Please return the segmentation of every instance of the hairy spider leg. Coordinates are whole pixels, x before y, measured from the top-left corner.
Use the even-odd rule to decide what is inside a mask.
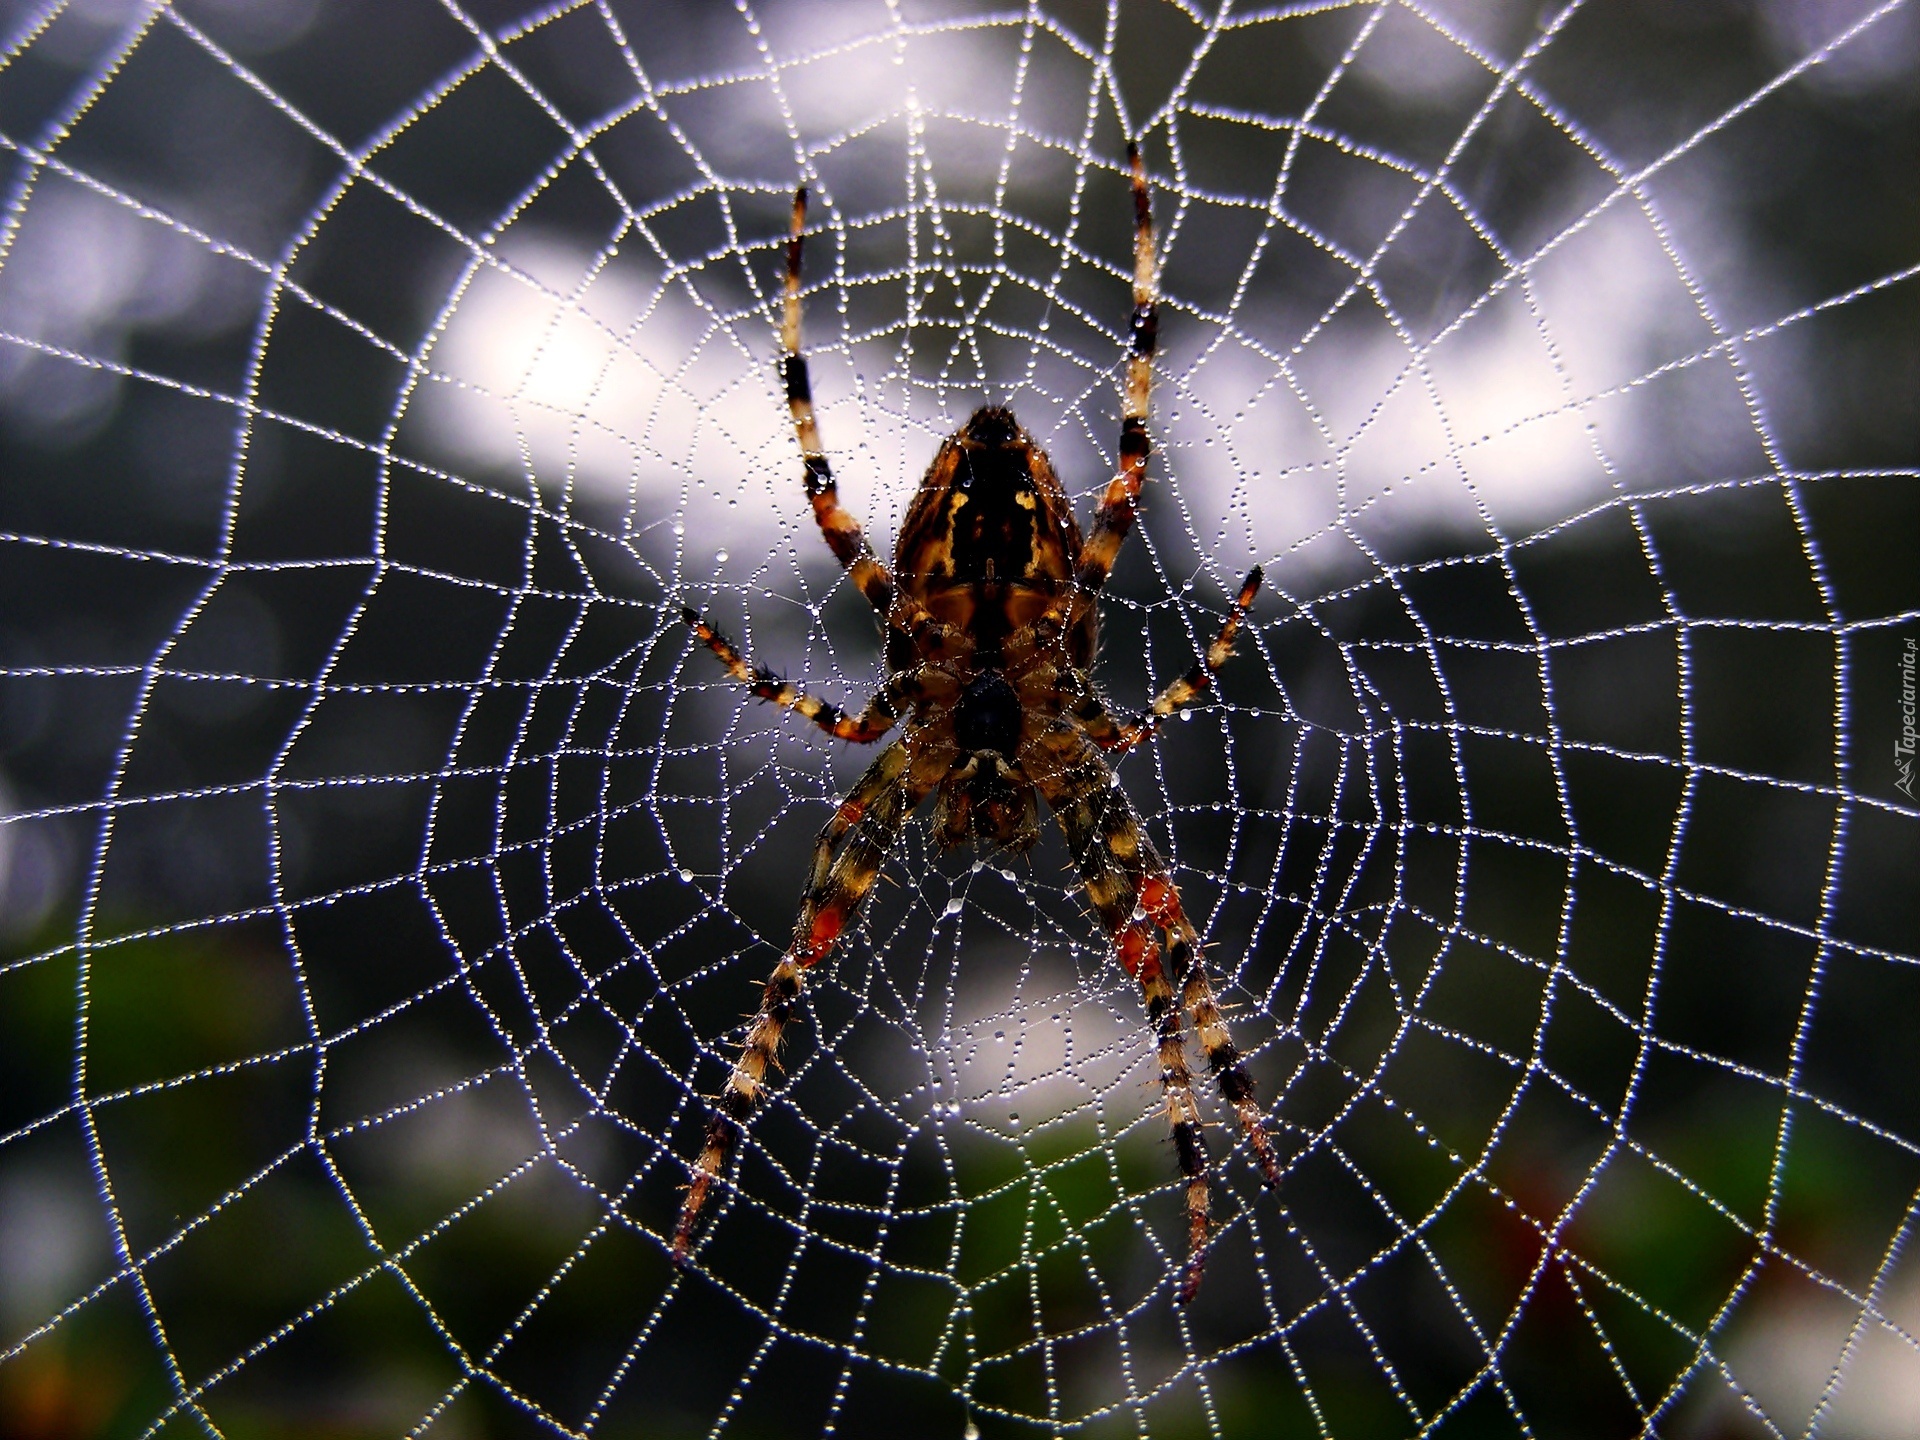
[[[1203,962],[1197,933],[1186,915],[1177,888],[1166,865],[1139,824],[1123,792],[1113,784],[1112,773],[1092,750],[1085,750],[1086,757],[1099,765],[1106,791],[1102,836],[1113,863],[1129,879],[1140,919],[1160,928],[1165,940],[1165,967],[1172,979],[1181,983],[1182,1003],[1190,1015],[1208,1061],[1209,1070],[1230,1105],[1268,1188],[1279,1183],[1278,1164],[1253,1082],[1227,1028]]]
[[[1178,891],[1163,862],[1142,833],[1136,884],[1138,901],[1147,918],[1160,927],[1166,940],[1166,962],[1173,976],[1183,977],[1182,1000],[1207,1057],[1209,1070],[1234,1112],[1240,1129],[1251,1150],[1266,1187],[1276,1188],[1280,1179],[1278,1163],[1253,1082],[1230,1035],[1205,968],[1197,933],[1185,915]]]
[[[883,618],[893,606],[895,587],[891,577],[874,552],[856,518],[840,504],[830,463],[823,449],[812,401],[809,366],[802,347],[801,267],[808,195],[802,186],[794,194],[790,233],[786,248],[782,327],[782,377],[795,436],[802,454],[805,488],[823,538],[860,592]]]
[[[1131,338],[1119,449],[1120,464],[1101,501],[1092,528],[1079,553],[1074,585],[1063,591],[1041,615],[1003,639],[1002,650],[1009,655],[1048,648],[1082,618],[1109,577],[1119,551],[1136,518],[1151,447],[1146,428],[1150,397],[1152,363],[1157,344],[1156,257],[1150,198],[1144,167],[1137,145],[1129,143],[1128,156],[1135,215],[1133,301],[1130,323]]]
[[[1135,522],[1151,447],[1146,427],[1151,387],[1152,363],[1157,343],[1157,283],[1155,246],[1150,197],[1142,158],[1136,145],[1129,144],[1128,155],[1135,212],[1133,298],[1130,326],[1131,335],[1119,446],[1119,466],[1104,495],[1082,552],[1076,583],[1086,603],[1107,582],[1122,544]]]
[[[1153,701],[1147,711],[1123,726],[1109,714],[1097,695],[1088,691],[1073,709],[1074,715],[1090,738],[1104,749],[1124,752],[1150,739],[1164,720],[1208,691],[1213,677],[1233,654],[1236,636],[1262,582],[1263,570],[1257,565],[1247,576],[1226,622],[1199,662],[1183,676],[1169,684]]]
[[[793,942],[764,985],[761,1003],[711,1118],[672,1237],[672,1254],[683,1263],[689,1258],[693,1233],[712,1186],[726,1168],[744,1125],[763,1096],[768,1068],[777,1066],[783,1032],[800,997],[803,973],[829,955],[855,918],[905,820],[934,787],[952,757],[917,765],[904,742],[896,742],[881,753],[845,798],[815,841],[811,876],[801,901]]]
[[[1203,1272],[1210,1225],[1208,1157],[1185,1055],[1181,1010],[1140,900],[1138,882],[1127,858],[1137,856],[1145,841],[1129,802],[1096,751],[1069,733],[1058,735],[1054,747],[1065,750],[1066,766],[1037,780],[1062,829],[1088,897],[1120,963],[1139,983],[1147,1016],[1156,1031],[1162,1096],[1181,1171],[1186,1180],[1189,1256],[1177,1296],[1181,1304],[1189,1302],[1197,1292]]]
[[[855,586],[884,621],[907,632],[922,650],[938,653],[971,648],[962,637],[915,602],[900,603],[894,579],[872,549],[858,520],[840,502],[830,463],[824,451],[813,406],[809,366],[803,349],[801,280],[808,193],[804,186],[796,189],[786,250],[781,333],[781,373],[794,432],[803,457],[804,487],[823,538]]]
[[[1095,750],[1077,743],[1075,762],[1041,787],[1062,829],[1088,897],[1123,967],[1139,984],[1148,1020],[1156,1030],[1162,1097],[1181,1172],[1186,1181],[1189,1256],[1177,1294],[1180,1304],[1188,1303],[1197,1292],[1203,1274],[1210,1224],[1208,1157],[1185,1054],[1181,1011],[1146,916],[1140,913],[1138,886],[1122,856],[1137,854],[1144,840],[1130,805]]]
[[[707,624],[693,608],[682,606],[682,618],[733,677],[761,699],[796,712],[837,738],[861,744],[873,743],[888,733],[898,718],[902,704],[918,696],[920,688],[914,671],[894,672],[857,716],[850,716],[842,709],[808,694],[763,666],[750,665],[730,640]]]
[[[1187,1192],[1189,1258],[1176,1296],[1182,1305],[1193,1300],[1202,1278],[1209,1235],[1208,1159],[1185,1057],[1181,1025],[1182,1007],[1191,1017],[1213,1075],[1233,1110],[1268,1186],[1278,1184],[1278,1167],[1254,1086],[1232,1041],[1200,958],[1197,933],[1185,915],[1173,880],[1099,752],[1065,726],[1048,737],[1048,748],[1065,763],[1039,783],[1062,828],[1088,896],[1123,966],[1140,984],[1149,1020],[1156,1027],[1163,1097]],[[1164,948],[1152,935],[1156,927],[1165,938]]]

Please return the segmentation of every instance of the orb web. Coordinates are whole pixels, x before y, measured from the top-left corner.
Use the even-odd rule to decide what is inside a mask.
[[[0,1028],[0,1412],[91,1434],[319,1423],[366,1433],[1887,1435],[1920,1422],[1920,1281],[1906,1255],[1920,1173],[1913,1065],[1913,695],[1911,315],[1920,249],[1891,179],[1913,153],[1914,7],[1768,4],[1680,16],[1612,5],[1393,4],[381,5],[87,2],[9,8],[0,77],[7,197],[0,229],[0,642]],[[1161,241],[1162,321],[1146,511],[1102,602],[1101,686],[1124,713],[1194,662],[1251,563],[1269,577],[1233,662],[1119,777],[1172,868],[1280,1144],[1283,1183],[1266,1192],[1207,1081],[1216,1235],[1197,1302],[1175,1306],[1185,1220],[1144,1018],[1049,834],[1029,856],[943,852],[910,824],[852,937],[808,979],[803,1021],[684,1269],[667,1252],[682,1185],[756,993],[788,937],[814,836],[866,758],[740,693],[678,619],[689,602],[814,693],[858,705],[882,675],[876,627],[813,530],[776,374],[778,289],[792,187],[810,187],[805,346],[841,491],[883,552],[938,442],[983,402],[1013,407],[1088,515],[1114,466],[1131,263],[1127,141],[1146,153]]]

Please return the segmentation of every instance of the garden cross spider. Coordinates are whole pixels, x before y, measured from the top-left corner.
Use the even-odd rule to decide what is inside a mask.
[[[905,821],[935,791],[934,838],[944,849],[968,841],[1022,851],[1038,838],[1036,790],[1060,823],[1087,895],[1123,967],[1137,980],[1158,1039],[1161,1091],[1186,1188],[1189,1252],[1176,1299],[1190,1302],[1201,1280],[1209,1234],[1208,1158],[1183,1046],[1183,1008],[1268,1185],[1277,1183],[1278,1167],[1253,1085],[1228,1034],[1175,885],[1100,751],[1123,752],[1150,738],[1162,720],[1203,693],[1228,655],[1262,578],[1256,566],[1204,658],[1128,724],[1111,716],[1090,679],[1097,627],[1096,598],[1135,519],[1150,446],[1145,425],[1156,336],[1155,257],[1148,188],[1137,148],[1128,149],[1135,216],[1133,312],[1118,466],[1085,542],[1049,461],[1006,408],[983,407],[942,444],[908,509],[890,575],[839,498],[813,415],[808,365],[801,347],[801,259],[807,191],[796,192],[786,253],[781,368],[813,513],[826,542],[885,624],[887,679],[859,715],[849,715],[749,662],[689,607],[682,616],[739,683],[843,739],[871,744],[900,720],[904,732],[859,779],[817,838],[791,946],[773,971],[711,1120],[671,1240],[674,1257],[686,1261],[701,1211],[764,1090],[807,970],[829,955],[854,918]]]

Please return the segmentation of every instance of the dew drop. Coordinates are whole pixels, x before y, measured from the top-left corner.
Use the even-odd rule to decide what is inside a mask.
[[[730,558],[728,550],[721,549],[715,553],[715,559],[717,563],[726,563]]]
[[[996,1043],[1001,1043],[1005,1041],[1006,1035],[1004,1031],[995,1031],[992,1037]]]
[[[960,914],[965,904],[961,897],[956,895],[952,897],[946,902],[943,913],[950,916]]]
[[[1193,713],[1191,708],[1183,707],[1179,713],[1179,717],[1183,722],[1190,721]]]
[[[694,872],[689,868],[683,867],[678,870],[679,877],[683,882],[690,883],[694,880]]]

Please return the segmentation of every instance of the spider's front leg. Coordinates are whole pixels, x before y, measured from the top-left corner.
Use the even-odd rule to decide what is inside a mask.
[[[1197,934],[1186,916],[1167,866],[1155,850],[1109,768],[1088,741],[1064,726],[1048,744],[1059,765],[1045,779],[1035,776],[1065,834],[1084,887],[1123,967],[1139,982],[1149,1019],[1157,1031],[1163,1097],[1187,1190],[1189,1258],[1176,1298],[1184,1305],[1195,1297],[1203,1274],[1210,1225],[1207,1156],[1185,1056],[1181,1023],[1181,1007],[1190,1015],[1222,1094],[1228,1099],[1268,1186],[1278,1184],[1278,1167],[1254,1086],[1231,1039],[1200,958]],[[1165,950],[1152,932],[1157,928],[1165,938]]]
[[[764,985],[761,1003],[711,1118],[672,1237],[672,1253],[679,1262],[688,1260],[695,1228],[714,1182],[723,1172],[739,1140],[741,1129],[763,1095],[768,1068],[777,1065],[782,1035],[800,995],[804,972],[828,956],[855,918],[906,818],[934,787],[926,765],[916,765],[904,741],[887,747],[858,781],[815,841],[812,873],[802,899],[791,945]]]

